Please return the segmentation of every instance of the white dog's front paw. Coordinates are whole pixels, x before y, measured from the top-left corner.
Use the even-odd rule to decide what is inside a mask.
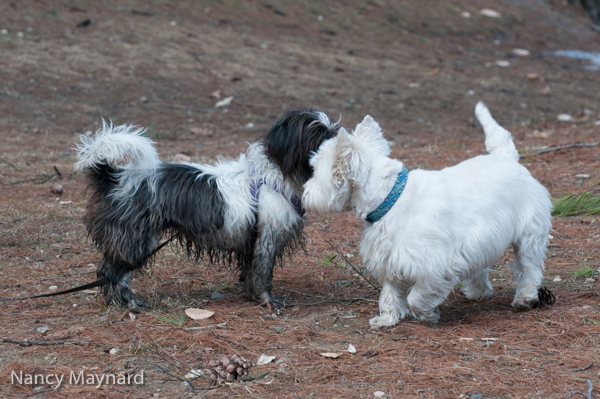
[[[369,320],[369,325],[370,323],[371,328],[377,329],[379,328],[392,326],[398,323],[398,318],[394,317],[391,315],[382,315],[373,318]]]

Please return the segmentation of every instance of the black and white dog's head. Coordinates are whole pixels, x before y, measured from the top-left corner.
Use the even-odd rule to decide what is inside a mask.
[[[338,123],[331,120],[328,115],[323,112],[312,109],[291,109],[284,112],[272,126],[268,133],[262,138],[268,156],[277,166],[281,171],[284,177],[300,187],[313,176],[313,170],[309,163],[310,158],[324,141],[335,136],[339,129]]]

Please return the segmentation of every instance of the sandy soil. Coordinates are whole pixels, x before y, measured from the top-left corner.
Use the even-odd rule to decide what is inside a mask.
[[[265,132],[283,108],[305,106],[324,110],[350,129],[368,113],[378,120],[392,146],[392,154],[410,168],[439,169],[484,152],[483,134],[473,118],[474,103],[483,99],[499,122],[514,132],[516,144],[524,155],[557,145],[597,142],[600,131],[600,72],[587,69],[589,63],[551,55],[552,50],[600,50],[600,35],[580,12],[563,2],[458,0],[453,2],[335,1],[88,1],[1,1],[0,6],[0,69],[0,297],[31,295],[91,282],[100,256],[86,236],[81,219],[86,205],[84,178],[72,172],[77,134],[97,130],[102,118],[146,126],[164,160],[183,153],[200,162],[212,162],[219,156],[234,157]],[[71,398],[245,397],[252,398],[372,398],[378,390],[387,398],[564,398],[576,390],[596,398],[600,389],[600,302],[598,284],[575,272],[599,267],[600,236],[598,215],[554,219],[544,284],[559,297],[555,306],[514,314],[509,306],[516,284],[508,265],[513,256],[510,251],[492,267],[493,299],[480,303],[468,301],[458,288],[441,307],[442,321],[435,329],[410,320],[384,330],[369,330],[368,319],[377,314],[377,292],[339,254],[348,254],[354,268],[363,269],[358,253],[363,224],[350,213],[324,217],[308,214],[306,250],[287,260],[275,275],[275,295],[287,295],[288,306],[275,315],[240,296],[235,273],[207,263],[193,264],[176,247],[162,250],[154,263],[133,285],[152,305],[151,311],[133,316],[125,309],[108,306],[93,292],[0,305],[0,397]],[[525,157],[521,162],[557,197],[565,193],[600,192],[600,148],[573,148]],[[190,370],[235,353],[255,362],[261,354],[275,356],[274,362],[252,368],[253,381],[220,385],[204,380],[181,381]],[[13,374],[87,374],[144,375],[143,384],[93,384],[15,383]],[[191,306],[216,311],[211,320],[193,321],[183,314]],[[479,14],[483,7],[502,13],[498,19]],[[233,96],[230,106],[216,107],[218,100]],[[319,355],[324,352],[344,353],[334,360]],[[558,114],[571,114],[572,122],[558,122]],[[514,48],[530,50],[527,56],[515,55]],[[213,292],[224,294],[224,300],[210,300]],[[64,188],[60,195],[51,191],[58,183]],[[357,353],[347,353],[350,343]]]

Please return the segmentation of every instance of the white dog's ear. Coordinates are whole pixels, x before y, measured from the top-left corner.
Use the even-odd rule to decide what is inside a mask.
[[[337,135],[337,139],[336,150],[339,161],[338,165],[338,169],[341,169],[345,174],[348,169],[348,165],[351,159],[352,147],[352,138],[345,128],[341,127]]]
[[[344,148],[345,147],[349,145],[351,139],[350,135],[345,128],[341,127],[337,135],[337,145],[338,149]]]
[[[364,164],[363,159],[364,155],[361,150],[355,134],[350,134],[343,128],[341,128],[337,137],[337,151],[339,159],[338,168],[341,172],[351,180],[355,182],[361,182],[364,178],[363,174],[369,171],[361,167]]]
[[[357,124],[354,133],[355,137],[364,137],[370,139],[382,138],[383,134],[380,126],[370,115],[366,115],[361,123]]]
[[[355,146],[358,148],[368,148],[370,152],[375,151],[379,154],[385,156],[389,156],[390,152],[390,148],[388,142],[383,136],[382,130],[379,124],[369,115],[366,115],[361,123],[357,124],[354,133],[356,140]]]

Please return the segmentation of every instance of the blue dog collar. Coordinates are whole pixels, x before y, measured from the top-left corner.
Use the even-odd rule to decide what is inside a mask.
[[[386,198],[378,208],[369,214],[367,216],[365,220],[370,223],[374,223],[381,219],[391,208],[395,203],[401,194],[406,184],[408,176],[409,170],[403,167],[394,186],[391,191]]]

